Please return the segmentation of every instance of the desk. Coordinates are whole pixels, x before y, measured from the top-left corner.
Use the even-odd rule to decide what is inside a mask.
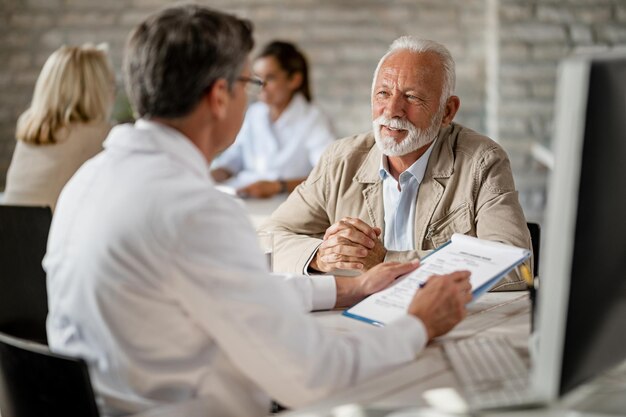
[[[281,204],[287,199],[288,195],[286,194],[279,194],[267,199],[254,199],[252,198],[242,199],[235,197],[244,206],[256,230],[273,212]]]
[[[458,326],[445,336],[430,344],[415,361],[334,395],[314,404],[279,415],[283,417],[328,417],[332,409],[343,404],[356,403],[368,408],[390,410],[414,407],[429,407],[422,395],[425,391],[436,388],[451,387],[460,391],[459,385],[442,351],[441,342],[445,340],[488,335],[503,335],[508,337],[515,348],[527,356],[527,347],[530,331],[530,303],[526,293],[518,292],[486,293],[468,309],[468,316]],[[336,332],[348,332],[370,325],[356,320],[341,316],[339,311],[315,313],[315,317],[324,327]],[[497,416],[532,416],[541,417],[566,415],[564,410],[558,406],[547,410],[526,410],[516,413],[498,413]],[[588,414],[574,414],[579,417]],[[626,367],[622,367],[626,375]]]

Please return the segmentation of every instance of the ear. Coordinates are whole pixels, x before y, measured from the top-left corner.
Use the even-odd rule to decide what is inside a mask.
[[[298,90],[301,86],[303,82],[303,76],[301,72],[295,72],[295,73],[291,75],[289,82],[289,86],[292,91],[294,91]]]
[[[446,126],[450,124],[455,116],[457,112],[460,107],[460,100],[458,96],[452,96],[448,98],[446,103],[444,115],[442,119],[441,125]]]
[[[216,80],[212,86],[205,95],[204,99],[209,107],[211,115],[216,119],[221,120],[225,118],[228,112],[228,106],[231,99],[231,91],[229,90],[228,83],[225,79],[221,78]]]

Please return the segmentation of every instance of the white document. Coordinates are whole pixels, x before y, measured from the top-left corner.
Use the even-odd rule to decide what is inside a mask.
[[[343,313],[344,315],[381,326],[405,314],[415,293],[424,285],[432,275],[446,274],[461,270],[468,270],[471,274],[470,279],[474,299],[486,292],[518,265],[528,258],[532,254],[529,250],[459,234],[454,234],[450,241],[422,259],[420,267],[414,271],[398,279],[394,284],[382,291],[372,295]]]

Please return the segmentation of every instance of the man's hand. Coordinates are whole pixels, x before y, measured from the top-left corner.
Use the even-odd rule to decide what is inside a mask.
[[[377,265],[368,271],[357,277],[346,277],[338,276],[335,278],[337,290],[337,299],[335,307],[339,308],[352,306],[366,297],[384,289],[394,282],[397,278],[414,270],[419,266],[419,259],[408,263],[388,262]]]
[[[329,272],[337,269],[366,271],[379,264],[383,261],[387,251],[378,237],[381,233],[381,229],[377,227],[372,227],[358,218],[346,217],[330,226],[326,231],[323,242],[318,249],[310,265],[315,270],[323,272]]]
[[[465,305],[472,300],[471,285],[469,281],[470,271],[459,271],[445,275],[435,275],[429,278],[426,285],[416,293],[408,309],[409,313],[421,319],[427,330],[429,340],[448,332],[465,317],[466,313]]]
[[[268,198],[280,193],[281,191],[281,185],[279,181],[264,181],[258,181],[247,186],[237,190],[237,195],[242,197],[263,198]]]
[[[215,181],[219,183],[224,181],[231,177],[232,177],[232,173],[228,170],[224,168],[218,168],[211,171],[211,174],[214,180]]]

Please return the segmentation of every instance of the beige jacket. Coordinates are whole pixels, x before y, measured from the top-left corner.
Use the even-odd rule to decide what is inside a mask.
[[[111,127],[109,122],[94,122],[88,123],[73,123],[66,129],[58,133],[58,143],[46,145],[36,145],[18,141],[15,148],[7,176],[4,199],[3,204],[50,206],[54,211],[59,194],[64,186],[85,161],[94,156],[102,150],[102,145]]]
[[[508,158],[504,150],[493,140],[455,123],[441,130],[432,152],[417,197],[414,229],[416,250],[402,252],[388,251],[385,261],[403,261],[420,257],[449,240],[454,232],[531,249],[530,236],[516,190]],[[274,270],[282,272],[303,273],[319,245],[326,229],[345,216],[357,217],[369,224],[383,229],[381,240],[384,235],[384,217],[382,181],[378,173],[382,156],[375,143],[372,132],[339,140],[330,145],[306,181],[299,186],[262,226],[261,230],[274,231],[275,237]],[[508,276],[497,286],[496,290],[513,290],[526,288],[516,272]]]

